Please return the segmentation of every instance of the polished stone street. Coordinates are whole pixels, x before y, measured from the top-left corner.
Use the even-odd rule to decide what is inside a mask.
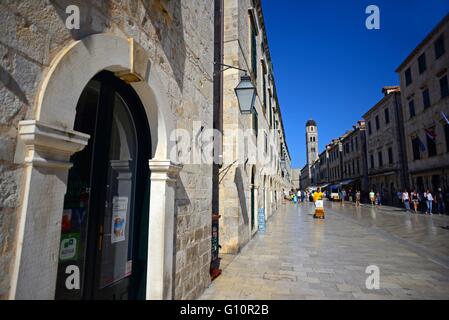
[[[444,229],[449,223],[448,216],[430,216],[407,214],[402,210],[386,207],[377,209],[366,206],[358,208],[351,204],[326,203],[326,220],[314,220],[312,216],[313,206],[307,203],[296,205],[288,204],[283,207],[269,220],[265,234],[257,234],[251,242],[236,256],[223,256],[223,273],[205,292],[200,298],[206,300],[283,299],[431,299],[449,299],[449,230]],[[365,269],[371,265],[377,266],[380,271],[380,289],[368,290],[365,283],[368,276]]]

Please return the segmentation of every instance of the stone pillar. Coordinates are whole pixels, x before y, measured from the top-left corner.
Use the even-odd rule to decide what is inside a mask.
[[[56,284],[62,217],[64,198],[66,192],[68,171],[71,166],[70,159],[71,155],[83,149],[88,144],[89,135],[47,124],[34,120],[28,120],[19,122],[19,131],[18,148],[15,158],[25,165],[22,189],[21,206],[18,219],[17,240],[17,245],[11,279],[10,299],[54,299]]]
[[[158,160],[154,159],[149,161],[151,177],[150,200],[149,232],[148,245],[148,256],[146,296],[148,300],[169,300],[173,299],[173,287],[174,275],[173,264],[175,246],[174,245],[174,229],[175,218],[174,214],[176,181],[183,166],[175,164],[169,160]]]
[[[259,207],[258,206],[258,191],[259,187],[254,185],[250,185],[252,186],[250,187],[254,189],[254,211],[255,209],[254,218],[255,219],[254,226],[255,226],[253,231],[252,229],[250,232],[251,236],[257,233],[259,227],[258,222]],[[250,227],[251,229],[251,225],[250,223]]]
[[[267,189],[268,188],[265,187],[261,188],[263,199],[264,213],[265,217],[265,221],[268,221],[268,208]]]

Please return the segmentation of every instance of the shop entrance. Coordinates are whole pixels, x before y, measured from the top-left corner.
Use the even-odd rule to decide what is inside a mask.
[[[73,166],[69,172],[63,212],[56,294],[56,299],[111,299],[116,300],[145,298],[148,236],[149,202],[149,186],[150,132],[145,111],[136,93],[131,87],[115,77],[112,73],[102,72],[89,82],[79,99],[74,130],[91,135],[87,148],[72,157]]]

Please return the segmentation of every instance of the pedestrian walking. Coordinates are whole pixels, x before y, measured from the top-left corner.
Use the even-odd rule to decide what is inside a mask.
[[[438,211],[439,216],[440,215],[444,215],[445,213],[445,199],[444,194],[441,188],[439,188],[437,193],[436,195],[436,199]]]
[[[410,210],[410,199],[409,194],[407,190],[404,190],[404,191],[402,195],[402,202],[404,203],[406,211],[409,212]]]
[[[376,206],[378,206],[378,207],[382,205],[382,198],[380,193],[378,192],[377,191],[376,198]]]
[[[356,206],[358,207],[360,206],[361,194],[359,190],[357,190],[356,193],[355,197],[356,199]]]
[[[432,205],[434,201],[434,198],[430,190],[427,190],[424,196],[425,196],[426,204],[427,204],[426,215],[428,214],[433,215],[432,210]]]
[[[375,205],[375,201],[376,199],[375,194],[373,190],[371,190],[371,192],[369,194],[370,202],[371,200],[371,205],[373,206]]]
[[[415,213],[416,214],[418,213],[418,209],[420,200],[420,196],[418,194],[416,190],[414,190],[411,195],[411,201],[412,201]]]

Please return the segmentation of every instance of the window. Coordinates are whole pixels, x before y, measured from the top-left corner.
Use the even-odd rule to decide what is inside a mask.
[[[253,21],[252,20],[251,27],[252,31],[251,36],[252,34],[251,41],[251,57],[252,69],[255,80],[257,77],[257,64],[258,66],[257,59],[257,55],[258,57],[257,50],[257,32],[256,27]]]
[[[421,74],[427,69],[426,61],[426,57],[424,52],[418,59],[419,71],[420,75]]]
[[[376,130],[379,130],[380,128],[379,116],[376,116],[375,118]]]
[[[393,164],[394,160],[393,155],[393,151],[391,147],[389,149],[388,147],[388,152],[389,164]]]
[[[410,118],[412,118],[416,116],[415,109],[414,100],[410,100],[412,101],[409,101],[409,110]]]
[[[446,75],[440,79],[440,86],[441,94],[441,98],[445,98],[445,97],[449,96],[449,87],[447,75]]]
[[[269,99],[269,107],[271,116],[270,117],[270,128],[272,128],[274,123],[274,111],[272,107],[272,96],[270,92],[268,99]]]
[[[262,81],[263,89],[262,87],[263,93],[263,110],[264,114],[266,114],[267,102],[267,92],[266,79],[266,75],[262,73]]]
[[[445,136],[446,144],[446,152],[449,152],[449,124],[445,124],[444,127]]]
[[[355,140],[356,151],[358,151],[358,141],[357,136]]]
[[[434,46],[435,50],[435,59],[437,59],[441,57],[445,52],[445,47],[443,33],[435,42]]]
[[[378,152],[378,157],[379,167],[382,167],[383,165],[383,156],[381,151]]]
[[[370,120],[368,123],[368,132],[370,136],[372,133],[372,128]]]
[[[433,157],[437,155],[436,142],[435,128],[431,128],[429,129],[425,129],[426,134],[427,146],[428,153],[428,157]]]
[[[389,110],[387,107],[384,111],[385,115],[385,123],[388,124],[389,124],[390,120],[389,114]]]
[[[374,168],[374,156],[372,153],[370,156],[371,168]]]
[[[426,89],[422,91],[423,105],[424,109],[429,108],[431,105],[429,91],[429,89]]]
[[[421,146],[420,148],[420,142],[419,137],[414,137],[416,138],[412,138],[412,143],[413,155],[413,159],[415,160],[419,160],[421,158],[420,153]]]
[[[314,130],[313,126],[312,128],[311,126],[310,129],[313,133]]]
[[[252,126],[254,133],[254,134],[256,137],[257,138],[258,136],[258,115],[256,111],[253,111],[252,118],[253,122],[252,120]],[[256,140],[257,143],[257,139]]]
[[[405,76],[406,86],[409,86],[412,82],[412,77],[411,70],[409,67],[405,72]]]
[[[357,173],[360,174],[360,160],[357,160]]]

